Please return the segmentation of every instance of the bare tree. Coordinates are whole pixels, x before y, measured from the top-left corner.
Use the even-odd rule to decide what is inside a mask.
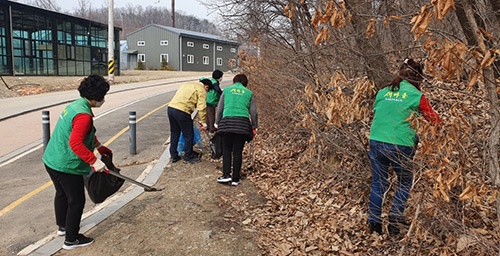
[[[61,11],[61,7],[58,5],[57,4],[55,0],[30,0],[30,4],[38,7],[42,9],[50,10],[54,11],[59,12]]]
[[[92,10],[92,6],[90,0],[78,0],[78,6],[74,8],[73,13],[76,16],[83,17],[81,18],[86,18],[90,17]]]

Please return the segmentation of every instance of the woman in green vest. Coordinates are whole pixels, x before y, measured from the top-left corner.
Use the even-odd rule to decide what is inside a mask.
[[[42,160],[56,190],[54,201],[56,223],[59,227],[57,234],[65,237],[63,248],[68,250],[91,244],[94,240],[79,233],[81,219],[85,203],[84,183],[83,176],[88,175],[91,171],[100,172],[105,171],[105,165],[93,152],[96,148],[100,154],[108,154],[112,151],[101,144],[95,135],[96,130],[93,124],[93,116],[92,107],[100,107],[104,102],[104,98],[110,87],[107,81],[99,75],[90,75],[81,82],[78,89],[81,97],[68,105],[62,112],[44,152]]]
[[[231,185],[236,186],[241,183],[241,178],[240,173],[242,162],[242,152],[246,141],[251,141],[255,134],[258,124],[258,115],[254,97],[252,91],[247,88],[248,80],[245,74],[238,74],[233,79],[234,84],[224,89],[218,104],[217,111],[216,124],[218,129],[217,133],[221,133],[223,148],[223,175],[217,179],[218,182],[223,183],[231,182]]]
[[[411,59],[405,59],[396,78],[386,87],[382,89],[377,93],[374,105],[374,117],[370,131],[370,147],[369,154],[372,170],[372,183],[369,201],[369,213],[368,220],[370,232],[382,233],[382,222],[381,217],[384,195],[388,188],[388,170],[391,165],[398,178],[398,183],[389,217],[389,223],[388,230],[391,235],[399,235],[399,224],[404,224],[403,215],[413,181],[412,163],[418,141],[415,131],[410,125],[409,117],[414,113],[423,115],[425,119],[433,123],[441,123],[439,115],[435,113],[426,98],[419,89],[423,76],[422,65]]]

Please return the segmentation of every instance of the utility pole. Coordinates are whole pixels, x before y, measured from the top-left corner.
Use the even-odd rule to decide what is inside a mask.
[[[172,27],[175,28],[175,0],[171,0],[171,5],[172,21]]]
[[[114,57],[114,19],[113,14],[114,4],[113,0],[108,0],[108,82],[111,84],[115,83],[114,82],[114,72],[115,68]]]

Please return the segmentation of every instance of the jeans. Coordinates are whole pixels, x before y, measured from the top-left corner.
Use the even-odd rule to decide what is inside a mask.
[[[231,165],[233,170],[232,173],[232,181],[237,182],[242,178],[240,173],[242,164],[242,154],[243,150],[246,140],[246,135],[230,133],[225,133],[222,135],[223,153],[223,176],[226,177],[230,176],[231,172]]]
[[[169,151],[172,158],[179,155],[177,148],[181,132],[182,132],[185,143],[184,149],[185,155],[184,157],[187,159],[194,157],[193,150],[194,140],[193,121],[190,115],[182,111],[169,107],[168,106],[167,110],[170,126],[170,146]]]
[[[415,148],[411,147],[394,145],[370,140],[370,149],[369,154],[372,170],[372,183],[369,201],[369,210],[368,223],[381,223],[382,203],[383,205],[384,195],[388,189],[388,170],[391,165],[397,176],[398,183],[393,202],[388,219],[402,220],[405,208],[409,195],[413,180],[412,165],[412,161],[415,154]]]
[[[52,169],[45,165],[45,167],[52,181],[56,191],[54,201],[56,224],[60,227],[65,227],[66,231],[66,236],[65,234],[66,241],[76,241],[80,228],[80,223],[85,203],[85,196],[83,176],[64,173]]]

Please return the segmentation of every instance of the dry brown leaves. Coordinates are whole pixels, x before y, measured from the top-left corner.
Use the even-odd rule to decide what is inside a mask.
[[[415,226],[409,234],[407,229],[398,237],[380,236],[368,233],[366,224],[368,195],[370,186],[370,176],[366,145],[360,144],[359,140],[368,141],[366,121],[370,114],[375,91],[373,85],[365,79],[349,80],[341,73],[336,73],[327,84],[308,84],[304,90],[304,100],[288,111],[288,116],[300,115],[302,121],[295,124],[284,118],[275,118],[283,106],[279,100],[259,102],[260,128],[254,147],[254,172],[250,177],[267,201],[264,205],[252,208],[235,205],[241,214],[241,221],[258,232],[262,249],[269,255],[395,255],[401,253],[405,255],[490,255],[497,250],[500,237],[495,209],[496,190],[489,186],[484,158],[484,147],[489,127],[488,123],[487,100],[476,93],[479,87],[469,87],[465,84],[435,83],[422,89],[443,119],[445,124],[439,128],[431,125],[420,117],[412,121],[418,128],[421,144],[415,159],[415,183],[405,216]],[[267,77],[259,73],[260,80],[255,88],[256,96],[274,90],[272,81],[276,79],[276,75]],[[280,86],[280,93],[287,95],[286,88]],[[415,216],[416,208],[420,205],[421,213]],[[385,204],[384,212],[388,212],[389,205]],[[395,179],[391,177],[391,184],[395,184]],[[387,198],[391,201],[392,191]],[[264,63],[262,69],[268,68]]]

